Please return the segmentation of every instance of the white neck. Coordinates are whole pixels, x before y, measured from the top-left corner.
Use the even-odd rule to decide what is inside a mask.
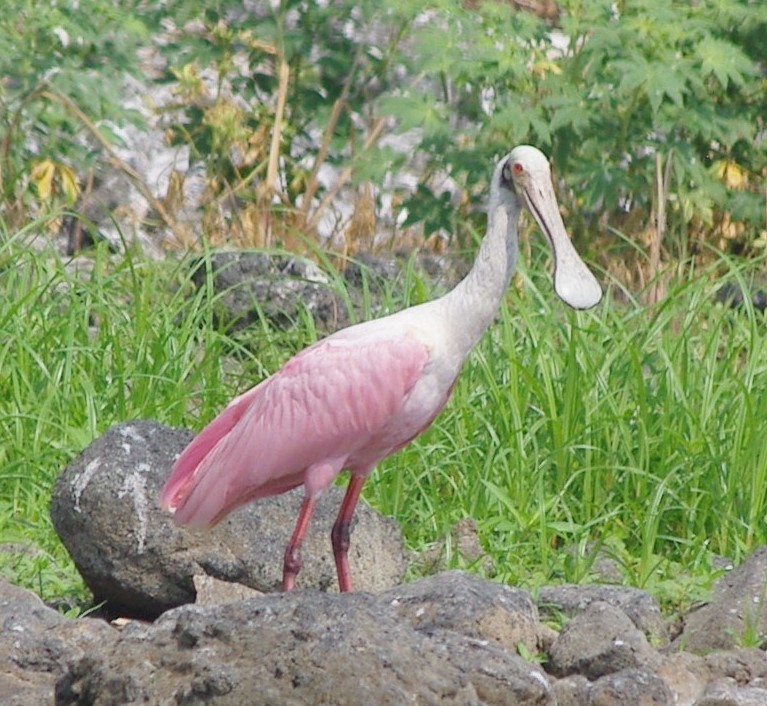
[[[462,354],[467,355],[493,321],[497,313],[503,296],[515,271],[518,248],[517,232],[520,208],[515,198],[511,197],[500,202],[488,215],[487,231],[471,270],[463,280],[450,292],[437,301],[444,309],[445,317],[452,330],[452,339],[459,347]],[[490,203],[497,202],[491,198]]]

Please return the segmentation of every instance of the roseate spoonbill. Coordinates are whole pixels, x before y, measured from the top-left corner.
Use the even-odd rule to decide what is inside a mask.
[[[547,159],[537,148],[520,145],[497,163],[490,186],[487,229],[471,272],[450,292],[433,301],[343,329],[314,344],[290,359],[280,370],[234,400],[194,438],[177,460],[161,495],[161,505],[175,514],[177,523],[196,527],[213,525],[237,507],[258,498],[278,494],[303,484],[306,493],[284,556],[282,590],[292,590],[301,566],[300,547],[319,496],[342,470],[350,471],[350,481],[331,534],[340,591],[352,589],[348,557],[351,520],[365,480],[379,461],[406,445],[430,425],[447,401],[466,357],[494,318],[515,268],[518,246],[518,219],[523,206],[530,211],[554,251],[554,290],[570,307],[583,309],[595,306],[602,297],[601,287],[572,246],[559,213]]]

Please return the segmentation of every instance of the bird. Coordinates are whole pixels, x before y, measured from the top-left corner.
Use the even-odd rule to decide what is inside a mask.
[[[405,446],[430,426],[450,397],[466,358],[495,318],[516,267],[518,251],[518,225],[522,210],[530,212],[554,253],[554,291],[572,309],[594,308],[602,296],[601,286],[572,245],[559,212],[548,159],[535,146],[520,145],[497,162],[490,181],[486,231],[470,271],[453,289],[436,299],[342,329],[308,346],[286,362],[279,370],[233,400],[180,453],[161,492],[160,503],[181,526],[211,527],[245,503],[303,486],[304,495],[283,560],[282,591],[293,590],[302,565],[301,546],[320,495],[343,470],[351,476],[330,534],[340,592],[353,590],[348,556],[352,520],[364,483],[379,462]]]

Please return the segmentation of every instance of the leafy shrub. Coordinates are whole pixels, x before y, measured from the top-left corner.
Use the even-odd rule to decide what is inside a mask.
[[[365,158],[386,127],[372,99],[386,91],[397,77],[393,68],[409,17],[369,2],[318,3],[287,0],[272,12],[267,6],[245,15],[239,2],[221,2],[205,13],[204,22],[192,25],[194,33],[165,47],[180,100],[171,129],[172,141],[191,146],[193,155],[205,163],[213,197],[235,194],[246,201],[231,223],[223,223],[217,211],[219,199],[211,199],[208,211],[215,226],[210,231],[228,230],[228,236],[248,245],[270,245],[277,241],[292,247],[299,245],[293,236],[298,233],[313,234],[320,219],[328,214],[337,192],[354,178],[382,181],[393,160],[381,163]],[[340,173],[334,185],[320,179],[320,170],[330,165]]]
[[[231,92],[250,107],[242,114],[221,104],[231,98],[208,96],[185,107],[183,139],[189,139],[215,175],[241,183],[256,175],[267,183],[259,214],[269,209],[276,193],[283,210],[302,214],[290,226],[310,231],[318,220],[310,215],[313,197],[329,196],[315,179],[321,164],[354,165],[354,179],[381,182],[387,174],[417,163],[424,183],[405,199],[406,225],[422,222],[426,233],[442,228],[461,233],[447,194],[429,185],[429,175],[446,174],[478,200],[482,199],[491,160],[514,144],[531,141],[551,153],[567,188],[568,221],[579,236],[598,223],[631,231],[657,231],[658,200],[667,200],[672,229],[681,239],[670,244],[678,257],[687,254],[685,234],[716,233],[752,246],[763,224],[764,200],[759,184],[767,164],[767,140],[762,139],[765,98],[764,66],[767,50],[759,39],[767,29],[767,7],[747,0],[706,1],[694,4],[656,0],[614,3],[607,0],[562,0],[557,27],[505,3],[389,2],[333,3],[286,1],[274,14],[237,33],[230,28],[231,7],[208,16],[210,30],[199,35],[220,79],[230,78]],[[418,130],[418,148],[406,156],[378,144],[384,115],[395,119],[398,131]],[[274,110],[282,62],[290,69],[283,114]],[[232,72],[232,55],[244,47],[251,72]],[[199,53],[176,73],[183,87],[186,73],[199,74]],[[280,121],[281,144],[264,145]],[[280,181],[266,172],[280,158]],[[250,155],[236,166],[231,155]]]
[[[0,16],[0,76],[5,77],[0,84],[0,211],[13,229],[40,215],[73,204],[86,174],[100,156],[94,144],[85,138],[83,119],[93,127],[92,121],[125,119],[130,116],[121,106],[121,85],[114,75],[136,70],[136,48],[148,38],[148,30],[136,12],[137,2],[114,3],[107,0],[90,0],[77,3],[49,3],[44,7],[33,0],[7,0]]]
[[[331,204],[345,185],[381,184],[406,167],[422,176],[419,189],[394,195],[407,225],[422,224],[425,234],[441,229],[460,236],[474,231],[465,224],[484,197],[491,161],[515,144],[533,142],[552,155],[564,189],[562,201],[575,237],[610,226],[659,249],[666,226],[676,239],[663,243],[671,253],[682,258],[704,236],[721,247],[728,239],[747,252],[765,243],[762,180],[767,169],[767,141],[764,136],[767,6],[755,0],[702,0],[698,2],[561,0],[558,15],[544,20],[504,2],[463,3],[457,0],[403,2],[283,0],[276,9],[266,3],[245,9],[240,1],[111,3],[106,0],[85,0],[71,7],[53,5],[41,13],[35,3],[13,0],[17,8],[0,19],[0,66],[9,78],[0,89],[6,137],[0,155],[3,202],[20,210],[35,196],[71,200],[73,189],[97,155],[78,134],[84,122],[43,89],[50,87],[95,120],[121,115],[113,70],[134,71],[136,46],[160,32],[178,98],[168,134],[173,141],[191,146],[193,157],[206,164],[210,198],[204,221],[208,233],[250,244],[299,245],[302,237],[314,237],[319,221],[335,219]],[[347,240],[373,230],[374,192],[360,185],[357,211],[346,229]],[[397,152],[380,139],[393,127],[410,132],[416,147],[408,153]],[[458,211],[442,185],[447,176],[467,195]],[[243,199],[231,219],[220,207],[232,195]],[[335,167],[335,183],[322,177],[327,165]]]
[[[654,0],[615,3],[608,0],[562,0],[559,26],[554,30],[532,16],[513,11],[507,4],[484,3],[478,11],[444,4],[435,21],[413,28],[416,53],[413,64],[429,76],[440,75],[451,90],[428,94],[416,86],[385,105],[394,114],[406,115],[405,127],[416,122],[412,112],[419,105],[423,137],[420,148],[428,153],[432,164],[465,175],[467,185],[484,183],[489,156],[519,142],[533,142],[549,152],[569,189],[570,226],[580,214],[579,232],[591,227],[596,220],[617,227],[648,224],[659,174],[657,156],[671,160],[671,209],[677,232],[728,225],[730,220],[748,224],[751,240],[756,226],[764,228],[764,196],[759,185],[767,167],[767,140],[764,136],[767,86],[764,80],[767,46],[758,39],[767,33],[767,6],[746,0],[689,3]],[[434,115],[447,115],[445,120],[429,120]]]

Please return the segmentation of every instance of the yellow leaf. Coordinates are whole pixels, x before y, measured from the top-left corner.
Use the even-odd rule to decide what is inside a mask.
[[[711,171],[714,176],[719,179],[730,189],[742,189],[746,187],[748,183],[748,172],[733,160],[723,159],[713,163],[711,167]]]
[[[549,73],[556,75],[562,75],[562,68],[556,63],[546,59],[533,63],[532,68],[533,74],[537,76],[543,76]]]
[[[204,82],[199,73],[197,62],[192,62],[185,65],[180,69],[171,68],[171,71],[178,82],[178,86],[173,91],[190,100],[195,100],[206,97],[207,93]]]
[[[59,176],[64,194],[68,204],[73,205],[75,202],[79,194],[79,186],[77,181],[77,177],[74,171],[69,165],[59,164],[58,167]]]
[[[252,30],[245,30],[238,33],[238,41],[252,50],[259,51],[272,55],[276,55],[278,52],[276,45],[254,37]]]
[[[48,159],[35,164],[31,171],[30,177],[36,186],[38,196],[41,201],[48,201],[52,198],[53,184],[53,179],[56,169],[55,163]]]

